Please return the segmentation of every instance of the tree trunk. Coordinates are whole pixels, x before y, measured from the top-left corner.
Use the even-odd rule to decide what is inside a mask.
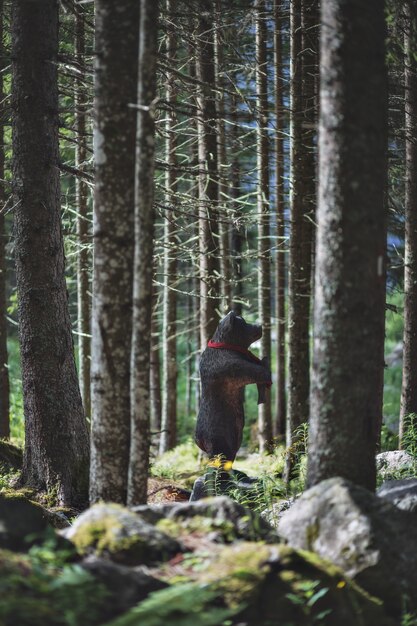
[[[151,329],[150,367],[150,422],[151,430],[155,433],[155,437],[158,443],[157,449],[159,449],[159,443],[161,427],[162,404],[161,391],[160,366],[160,359],[159,350],[160,338],[157,313],[159,300],[157,290],[155,285],[153,285],[152,293],[152,300],[153,304],[152,308]]]
[[[277,348],[276,353],[277,371],[276,401],[274,427],[274,436],[281,441],[285,437],[286,427],[286,344],[285,340],[286,330],[285,291],[286,284],[285,221],[284,175],[284,113],[283,90],[284,81],[283,74],[283,49],[282,34],[283,30],[282,5],[278,0],[274,0],[274,18],[275,24],[274,39],[275,91],[275,121],[276,125],[275,138],[275,174],[276,194],[275,199],[277,247],[276,260],[276,302],[277,332]]]
[[[403,442],[403,438],[411,421],[410,416],[417,413],[417,143],[417,63],[416,59],[417,43],[417,0],[408,0],[405,4],[406,8],[405,39],[405,135],[406,157],[405,204],[405,256],[404,279],[404,311],[403,368],[400,420],[400,447]]]
[[[215,74],[215,81],[217,93],[216,106],[217,132],[218,174],[218,199],[219,231],[221,287],[221,311],[226,314],[232,306],[232,287],[231,274],[229,224],[227,206],[228,191],[227,176],[227,159],[226,148],[224,79],[222,75],[223,61],[222,20],[222,13],[221,0],[216,0],[214,42]]]
[[[311,229],[306,219],[305,182],[305,160],[302,123],[303,108],[302,25],[302,16],[303,0],[295,0],[291,3],[290,14],[291,59],[290,105],[291,125],[291,193],[290,197],[291,227],[289,266],[288,323],[289,332],[288,347],[288,366],[289,388],[286,438],[287,450],[284,477],[287,483],[291,478],[298,456],[298,443],[301,439],[300,426],[308,420],[309,412],[310,364],[309,343],[310,303],[309,295],[310,291],[311,265],[307,256],[311,249]]]
[[[150,417],[149,396],[149,374],[151,319],[154,218],[153,200],[154,188],[155,142],[154,102],[156,93],[156,72],[158,17],[158,0],[141,0],[141,5],[138,90],[137,97],[138,107],[136,145],[135,231],[134,281],[133,286],[133,319],[131,385],[131,438],[128,492],[128,505],[132,505],[146,503],[150,445],[149,434]]]
[[[258,226],[258,297],[259,315],[263,331],[261,343],[263,357],[267,357],[269,364],[271,364],[271,273],[269,193],[269,156],[268,131],[267,59],[267,20],[265,0],[256,0],[255,4],[256,12],[256,78],[257,100],[257,163],[258,177],[257,200]],[[271,401],[270,393],[267,393],[265,403],[258,405],[258,435],[260,452],[270,450],[272,446],[272,424]]]
[[[241,214],[241,210],[239,202],[240,188],[241,183],[239,155],[238,118],[236,95],[232,93],[231,100],[231,116],[232,126],[231,131],[228,135],[230,141],[229,150],[229,161],[231,164],[231,192],[233,211],[233,222],[230,235],[230,243],[233,287],[232,291],[233,295],[232,308],[237,315],[242,316],[243,279],[242,270],[242,260],[243,234],[237,224]]]
[[[14,184],[16,272],[19,302],[21,357],[25,422],[25,446],[22,482],[38,489],[52,490],[61,504],[79,507],[86,503],[88,490],[88,472],[89,450],[87,425],[84,417],[75,364],[65,276],[63,243],[60,216],[57,59],[58,51],[58,2],[54,0],[29,1],[23,0],[12,4],[12,43],[13,75],[12,98],[13,126],[13,176]]]
[[[160,454],[176,446],[177,416],[177,388],[176,339],[176,306],[177,302],[176,293],[172,287],[176,279],[177,268],[176,255],[177,238],[176,234],[175,205],[177,201],[178,181],[176,151],[177,147],[176,132],[176,115],[175,111],[176,99],[176,91],[173,72],[168,71],[166,82],[166,98],[169,108],[165,125],[166,139],[166,156],[167,166],[165,183],[166,187],[166,214],[164,224],[164,282],[163,305],[163,370],[162,415],[162,429],[160,441]],[[174,66],[177,46],[176,37],[173,31],[170,27],[167,36],[167,47],[166,52],[169,62]],[[172,12],[172,0],[167,0],[166,5],[167,16]]]
[[[197,99],[198,115],[199,200],[200,281],[200,347],[202,351],[214,333],[218,323],[218,316],[215,310],[219,308],[218,264],[219,247],[218,234],[218,163],[216,127],[216,108],[213,90],[215,83],[215,72],[213,34],[213,10],[212,3],[208,0],[202,0],[198,24],[198,31],[196,67],[196,75],[199,82]]]
[[[102,500],[126,503],[130,441],[130,374],[132,311],[132,275],[134,243],[134,200],[136,113],[129,105],[136,102],[138,45],[139,3],[135,0],[121,0],[115,4],[104,0],[96,0],[96,58],[94,147],[96,174],[94,224],[94,251],[91,378],[92,382],[92,447],[90,501]]]
[[[78,326],[78,344],[79,376],[81,395],[83,401],[84,411],[87,418],[91,418],[90,368],[91,356],[90,298],[91,289],[89,276],[91,257],[89,250],[90,236],[88,209],[88,187],[83,177],[76,177],[77,234],[78,243],[77,274]],[[87,95],[83,86],[83,78],[81,74],[77,74],[75,80],[75,96],[74,100],[75,108],[76,137],[75,164],[77,169],[83,170],[87,159],[86,135],[87,131]],[[79,7],[76,14],[75,35],[75,58],[81,68],[85,62],[85,35],[84,14]]]
[[[6,317],[7,305],[6,282],[6,237],[5,218],[3,210],[6,200],[6,196],[4,183],[5,177],[5,146],[4,127],[5,121],[3,117],[0,120],[0,438],[9,438],[10,434],[9,378],[8,369],[7,332],[7,321]],[[5,97],[4,84],[4,73],[6,66],[5,52],[3,43],[4,5],[3,0],[0,1],[0,101],[4,102]]]
[[[308,468],[308,482],[310,486],[332,476],[341,476],[373,490],[376,481],[375,458],[377,433],[382,411],[380,389],[382,362],[381,349],[384,339],[385,264],[386,248],[386,217],[384,203],[386,180],[387,95],[386,86],[384,5],[378,0],[358,1],[322,0],[322,12],[319,162],[319,191],[314,323],[315,329]]]

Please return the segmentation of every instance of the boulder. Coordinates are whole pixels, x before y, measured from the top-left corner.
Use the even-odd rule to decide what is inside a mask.
[[[48,523],[48,513],[39,505],[29,501],[24,495],[12,491],[0,493],[0,548],[17,551],[26,551],[36,543],[42,543],[45,539],[47,535],[54,532]]]
[[[409,479],[397,480],[392,480],[384,482],[381,487],[377,491],[377,496],[389,501],[397,507],[402,510],[414,513],[417,513],[417,478],[407,478]]]
[[[414,516],[395,507],[389,502],[342,478],[333,478],[324,481],[306,491],[282,517],[278,529],[281,536],[294,548],[312,551],[341,568],[348,576],[353,578],[366,590],[373,595],[382,598],[391,612],[399,613],[405,599],[412,606],[417,606],[417,530]]]
[[[101,608],[101,612],[107,619],[120,614],[126,611],[145,599],[151,593],[167,587],[167,583],[157,579],[144,572],[141,568],[134,568],[120,565],[108,560],[96,557],[92,555],[84,559],[79,565],[90,574],[98,583],[101,583],[107,592],[104,598]]]
[[[393,479],[397,479],[413,475],[415,475],[417,466],[416,459],[405,450],[395,450],[381,453],[376,456],[377,475],[383,481]]]
[[[188,559],[184,558],[184,573],[189,581],[175,584],[153,594],[118,620],[105,626],[135,626],[139,624],[165,624],[180,626],[195,624],[202,626],[217,626],[223,623],[250,626],[270,626],[274,624],[305,626],[363,626],[368,625],[395,626],[396,622],[384,614],[381,602],[372,598],[344,576],[340,570],[311,554],[300,554],[284,545],[261,545],[257,543],[241,542],[221,549],[208,557],[203,569],[197,560],[194,571]],[[181,575],[181,563],[177,563],[175,576]]]
[[[107,558],[115,562],[127,565],[156,564],[167,560],[182,551],[182,547],[175,539],[160,531],[133,512],[121,505],[100,503],[94,505],[79,516],[72,527],[61,532],[65,537],[75,544],[78,552],[83,555],[93,554]]]
[[[23,458],[23,453],[21,449],[7,441],[3,440],[0,440],[0,473],[4,473],[15,472],[22,468]]]
[[[246,508],[226,496],[215,497],[186,503],[181,502],[132,508],[137,514],[148,520],[159,518],[158,527],[174,535],[199,531],[210,534],[210,540],[222,543],[228,543],[237,539],[242,539],[254,541],[259,540],[270,542],[278,542],[278,536],[271,526],[254,511]]]

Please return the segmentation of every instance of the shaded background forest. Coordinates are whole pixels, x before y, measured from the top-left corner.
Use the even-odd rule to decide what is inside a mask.
[[[157,137],[155,206],[156,210],[152,324],[151,403],[154,452],[164,450],[191,437],[199,400],[198,355],[207,338],[201,328],[201,301],[206,297],[219,316],[233,308],[250,321],[260,319],[272,338],[268,347],[268,332],[261,351],[271,356],[274,381],[270,413],[275,437],[283,440],[287,418],[293,428],[306,420],[306,413],[286,406],[287,390],[297,377],[301,397],[308,397],[309,341],[312,272],[314,267],[316,134],[318,65],[318,18],[316,2],[305,3],[308,23],[301,24],[300,3],[298,28],[291,25],[289,3],[216,2],[213,11],[202,12],[199,2],[168,2],[161,5],[158,47],[158,97],[154,104]],[[92,3],[65,3],[61,10],[59,68],[62,211],[65,239],[67,285],[85,409],[90,418],[89,380],[92,246],[93,134],[92,130],[93,98],[94,16]],[[404,18],[401,2],[387,7],[389,34],[387,55],[390,86],[389,127],[389,176],[388,295],[386,353],[391,354],[385,374],[384,417],[390,431],[396,431],[400,407],[401,367],[400,356],[402,333],[404,162]],[[1,306],[7,310],[8,368],[10,383],[10,425],[13,439],[23,441],[23,412],[17,336],[17,303],[13,259],[13,203],[11,195],[10,64],[9,4],[5,1],[2,7],[2,115],[4,143],[3,229],[1,236],[6,280],[6,299]],[[247,392],[246,445],[257,446],[256,389]],[[205,272],[202,256],[211,263],[207,294],[202,293],[198,276]],[[204,131],[212,142],[211,163],[200,157]],[[295,290],[287,276],[292,263],[292,276],[298,267],[304,271]],[[212,237],[213,248],[204,256],[200,250],[203,236]],[[291,64],[290,38],[299,36],[296,52]],[[7,421],[8,407],[2,394],[2,424]],[[204,182],[205,167],[212,168],[209,185]],[[303,368],[304,374],[291,370],[291,363]],[[270,436],[261,432],[261,448]],[[297,207],[297,198],[303,198],[303,205]],[[299,290],[305,308],[299,306]],[[299,250],[305,255],[300,263]]]

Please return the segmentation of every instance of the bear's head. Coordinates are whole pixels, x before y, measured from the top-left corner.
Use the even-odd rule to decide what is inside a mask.
[[[240,346],[247,349],[255,341],[261,338],[262,334],[262,327],[259,325],[249,324],[241,317],[230,311],[220,322],[212,339],[214,342],[222,342]]]

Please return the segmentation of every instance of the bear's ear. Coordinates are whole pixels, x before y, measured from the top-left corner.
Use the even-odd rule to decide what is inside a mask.
[[[227,314],[226,318],[225,318],[230,326],[233,326],[234,322],[235,322],[236,316],[235,312],[232,310]]]
[[[222,330],[227,330],[232,328],[235,320],[236,318],[234,311],[230,311],[223,319],[221,323]]]

